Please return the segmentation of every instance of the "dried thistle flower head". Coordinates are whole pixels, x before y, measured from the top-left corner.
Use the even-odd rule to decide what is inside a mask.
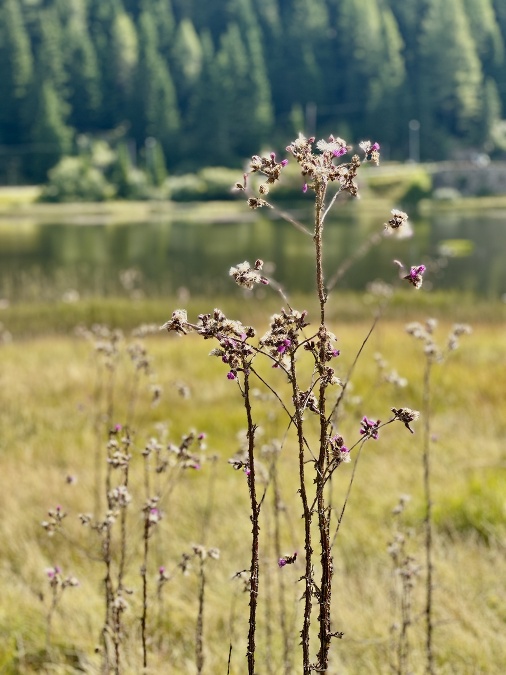
[[[410,428],[410,423],[415,421],[419,419],[420,414],[418,411],[407,408],[403,408],[397,409],[392,407],[391,410],[394,414],[394,419],[398,420],[404,423],[405,426],[413,435],[414,431]]]
[[[255,284],[259,284],[268,285],[269,282],[267,278],[261,275],[260,272],[263,266],[263,261],[258,258],[255,262],[254,267],[251,267],[248,261],[240,263],[236,266],[230,268],[229,275],[232,276],[238,285],[251,290]]]
[[[192,328],[188,322],[187,315],[187,311],[183,309],[177,309],[173,311],[171,318],[164,324],[160,328],[160,330],[166,330],[169,332],[173,331],[177,333],[182,335],[186,335]]]
[[[411,237],[413,233],[413,229],[408,221],[408,215],[404,212],[396,209],[392,209],[391,214],[391,218],[384,225],[384,234],[388,236],[393,235],[399,239]]]
[[[363,141],[359,143],[359,147],[364,151],[366,160],[374,162],[377,166],[379,163],[380,153],[379,155],[380,145],[376,142],[372,143],[368,140],[369,141]]]
[[[447,345],[448,351],[453,351],[457,349],[459,345],[459,340],[458,338],[462,335],[469,335],[473,332],[470,326],[466,324],[454,324],[448,337]]]
[[[312,182],[305,182],[303,189],[305,193],[309,187],[316,191],[325,186],[330,182],[337,181],[341,184],[341,190],[346,191],[355,196],[359,190],[354,182],[360,162],[358,155],[354,155],[349,163],[338,165],[334,163],[334,159],[342,156],[351,149],[343,139],[329,136],[328,140],[319,140],[316,146],[321,154],[314,153],[312,146],[315,141],[314,137],[307,139],[301,134],[287,148],[297,161],[301,169],[302,176],[311,178]]]

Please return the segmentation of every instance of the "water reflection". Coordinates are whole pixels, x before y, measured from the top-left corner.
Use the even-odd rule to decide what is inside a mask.
[[[0,297],[16,300],[24,297],[34,299],[60,297],[69,289],[76,289],[81,295],[92,294],[109,295],[141,290],[147,295],[172,294],[183,287],[195,294],[225,293],[233,288],[228,277],[229,267],[242,261],[260,258],[273,264],[275,279],[292,291],[310,291],[314,284],[312,241],[288,224],[259,217],[255,222],[194,224],[172,221],[117,225],[33,225],[29,227],[1,224],[0,229]],[[407,240],[383,239],[380,245],[372,248],[352,266],[339,284],[344,288],[361,289],[374,278],[392,280],[396,272],[391,260],[398,258],[407,265],[434,262],[426,280],[436,289],[461,289],[492,297],[506,293],[506,238],[505,217],[495,214],[479,217],[445,214],[434,218],[414,223],[415,236]],[[324,262],[328,279],[346,259],[354,254],[373,231],[370,223],[357,218],[345,221],[329,221],[326,226],[326,256]],[[122,271],[132,268],[139,272],[130,289],[121,278]]]

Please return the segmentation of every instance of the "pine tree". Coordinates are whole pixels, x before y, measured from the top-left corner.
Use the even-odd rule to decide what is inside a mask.
[[[502,0],[493,0],[493,5],[495,13],[495,17],[501,33],[503,43],[506,48],[506,3]],[[503,109],[506,109],[506,78],[504,78],[504,69],[506,66],[506,52],[502,61],[499,65],[495,77],[495,79],[498,91],[501,98]]]
[[[110,47],[110,57],[114,89],[115,103],[116,112],[115,119],[117,123],[121,123],[128,117],[135,86],[135,78],[139,57],[139,48],[137,30],[135,24],[127,13],[121,10],[115,15],[112,26],[112,37]]]
[[[124,10],[121,0],[88,0],[88,21],[90,35],[95,49],[101,81],[102,104],[98,121],[98,126],[102,129],[111,129],[124,119],[125,110],[120,106],[116,96],[117,84],[114,59],[111,58],[111,47],[115,18]]]
[[[504,58],[504,45],[499,25],[497,22],[494,9],[492,4],[492,0],[464,0],[464,6],[482,64],[485,75],[492,75],[496,73],[497,67],[503,64]]]
[[[4,0],[0,9],[0,141],[5,144],[18,144],[26,140],[23,135],[27,112],[25,108],[27,92],[32,81],[33,69],[33,61],[29,38],[24,25],[19,3],[15,0]]]
[[[476,141],[481,114],[482,71],[476,47],[461,0],[432,0],[423,25],[420,39],[421,77],[419,95],[421,131],[421,149],[424,154],[435,157],[449,154],[445,137],[450,136],[464,138],[469,142]]]
[[[235,138],[234,145],[241,156],[251,154],[256,139],[257,147],[266,140],[273,124],[273,112],[271,90],[264,55],[262,35],[250,0],[231,0],[228,7],[228,12],[231,18],[227,32],[229,36],[227,48],[233,50],[233,44],[238,39],[242,40],[246,51],[244,57],[247,63],[245,81],[236,81],[236,86],[245,93],[246,100],[244,104],[249,109],[247,129],[243,126],[242,133]],[[235,34],[233,26],[237,26],[239,30],[239,37]],[[236,95],[237,100],[241,98],[240,94]],[[232,50],[229,55],[233,57]],[[226,45],[223,41],[222,47]]]
[[[371,71],[370,93],[366,105],[368,116],[366,123],[367,129],[362,131],[381,141],[386,151],[384,140],[387,140],[400,150],[400,154],[404,154],[401,146],[403,139],[407,136],[406,131],[409,118],[408,102],[404,100],[403,91],[406,74],[403,55],[403,42],[393,13],[387,8],[383,7],[380,17],[380,32],[377,37],[378,43],[378,59],[375,69]]]
[[[209,31],[204,31],[200,38],[202,53],[202,67],[198,79],[189,99],[187,116],[183,119],[184,127],[181,150],[188,168],[194,169],[202,164],[202,157],[207,157],[210,164],[217,164],[224,160],[222,156],[216,157],[216,153],[221,153],[223,147],[228,144],[227,128],[228,120],[226,108],[224,109],[222,96],[223,92],[223,83],[221,77],[221,68],[218,64],[214,50],[212,38]],[[228,158],[229,153],[228,146],[224,153]]]
[[[172,49],[176,25],[175,19],[172,7],[171,0],[149,0],[149,7],[157,28],[158,34],[158,38],[159,52],[165,60],[169,59]]]
[[[37,18],[37,23],[34,37],[36,69],[39,76],[43,75],[46,80],[50,82],[59,97],[66,101],[68,94],[68,77],[65,69],[64,54],[64,40],[62,27],[58,14],[52,6],[39,11]]]
[[[177,29],[172,49],[171,60],[173,70],[175,87],[178,93],[179,107],[183,115],[186,110],[190,93],[198,80],[202,66],[202,49],[199,38],[192,23],[189,19],[183,19],[180,23]]]
[[[286,2],[273,3],[268,6],[264,3],[260,10],[261,24],[266,32],[264,43],[265,60],[275,108],[278,114],[288,121],[292,107],[298,104],[304,106],[309,102],[320,104],[328,98],[327,94],[333,95],[324,77],[331,64],[330,43],[328,39],[329,31],[329,16],[324,0],[290,0]],[[338,74],[334,71],[332,75],[332,83]]]
[[[337,17],[337,30],[339,47],[334,68],[342,73],[335,95],[350,124],[355,140],[371,133],[371,127],[376,117],[380,115],[381,125],[388,114],[396,117],[401,90],[405,75],[402,53],[402,42],[395,17],[384,5],[381,12],[377,0],[341,0]],[[390,130],[392,134],[394,128],[392,123]]]
[[[180,125],[180,118],[174,85],[168,67],[158,51],[156,27],[152,16],[147,12],[143,12],[139,19],[139,57],[135,80],[136,84],[134,98],[136,105],[132,112],[135,136],[138,143],[143,144],[146,138],[151,136],[160,142],[165,154],[169,161],[173,161],[177,152],[177,144]]]
[[[69,89],[68,99],[71,109],[69,123],[79,131],[87,131],[95,129],[98,124],[101,100],[101,82],[96,52],[89,34],[85,16],[75,13],[71,18],[66,29],[66,55]]]
[[[34,157],[30,166],[30,175],[33,180],[41,181],[46,179],[48,170],[58,162],[61,157],[70,152],[73,132],[65,123],[64,115],[65,105],[50,81],[40,80],[37,85],[35,117],[31,132],[31,140],[34,146]]]

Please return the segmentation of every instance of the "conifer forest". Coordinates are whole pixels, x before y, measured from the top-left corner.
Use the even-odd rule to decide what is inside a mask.
[[[10,183],[41,183],[61,157],[83,153],[91,139],[99,138],[116,150],[124,145],[134,161],[153,146],[171,172],[177,173],[205,166],[237,166],[270,139],[282,143],[295,133],[337,133],[352,141],[366,136],[380,139],[384,159],[406,159],[409,122],[418,123],[421,161],[447,158],[469,148],[493,154],[502,150],[496,138],[506,100],[505,60],[506,10],[505,0],[211,0],[2,0],[0,7],[0,180]]]

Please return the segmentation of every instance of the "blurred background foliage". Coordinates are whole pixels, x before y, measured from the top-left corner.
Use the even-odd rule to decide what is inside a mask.
[[[56,202],[75,198],[77,182],[81,199],[168,197],[172,193],[165,176],[187,174],[173,183],[173,190],[183,196],[198,194],[207,178],[193,175],[205,166],[240,167],[244,158],[266,146],[282,149],[289,138],[300,131],[339,134],[351,142],[370,137],[381,142],[384,159],[435,160],[479,152],[500,158],[506,147],[506,133],[502,115],[506,99],[505,61],[506,9],[503,0],[217,0],[204,4],[189,0],[2,0],[0,11],[0,182],[14,184],[51,182],[42,197]]]

